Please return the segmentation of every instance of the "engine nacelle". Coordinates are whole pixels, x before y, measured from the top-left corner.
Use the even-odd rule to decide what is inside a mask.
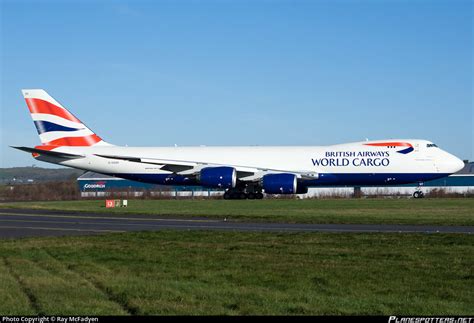
[[[296,175],[292,174],[284,173],[279,174],[272,174],[264,175],[262,179],[262,185],[264,189],[266,194],[293,194],[297,193],[297,179]]]
[[[236,186],[237,176],[235,168],[229,167],[208,167],[201,169],[198,179],[201,185],[206,187],[219,188],[233,188]]]

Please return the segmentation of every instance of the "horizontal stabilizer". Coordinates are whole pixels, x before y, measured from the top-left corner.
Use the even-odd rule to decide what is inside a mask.
[[[86,156],[80,155],[67,153],[52,151],[35,148],[25,147],[21,147],[11,146],[11,148],[13,148],[27,152],[32,153],[40,154],[41,155],[54,157],[58,158],[69,159],[73,159],[82,158]]]

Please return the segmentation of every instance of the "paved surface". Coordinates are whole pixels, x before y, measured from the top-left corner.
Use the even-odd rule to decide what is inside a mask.
[[[129,214],[125,215],[84,213],[60,211],[17,209],[0,209],[0,238],[12,238],[36,236],[53,236],[93,234],[134,231],[151,231],[167,229],[196,230],[262,231],[273,232],[394,232],[409,233],[413,232],[428,233],[459,233],[470,234],[474,233],[474,226],[437,226],[415,225],[375,225],[329,224],[295,224],[273,223],[257,223],[239,222],[199,218],[187,218]]]

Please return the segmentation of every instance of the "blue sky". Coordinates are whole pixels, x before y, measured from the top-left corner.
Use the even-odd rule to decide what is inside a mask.
[[[21,1],[1,0],[1,7],[1,132],[0,167],[47,165],[33,160],[28,154],[13,150],[8,145],[37,146],[39,140],[20,91],[24,88],[44,88],[105,140],[115,144],[132,146],[211,145],[324,145],[368,139],[417,138],[432,140],[442,148],[464,159],[474,159],[473,126],[473,6],[471,1],[161,1]]]

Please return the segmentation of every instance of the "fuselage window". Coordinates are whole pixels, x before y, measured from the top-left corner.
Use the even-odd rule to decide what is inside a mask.
[[[433,144],[427,144],[428,149],[429,148],[434,147],[439,147],[437,145],[432,143]]]

